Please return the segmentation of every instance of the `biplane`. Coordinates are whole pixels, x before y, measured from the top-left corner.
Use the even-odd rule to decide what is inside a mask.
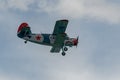
[[[68,24],[68,20],[64,19],[62,20],[60,20],[56,21],[56,23],[52,34],[42,34],[44,33],[40,34],[36,34],[31,32],[31,29],[29,25],[27,25],[29,24],[25,22],[21,24],[18,28],[17,35],[18,37],[24,39],[26,44],[27,42],[28,41],[39,44],[50,46],[52,46],[51,50],[49,51],[52,53],[60,53],[58,52],[62,51],[62,55],[64,56],[67,54],[65,53],[68,49],[68,45],[70,47],[79,45],[78,44],[78,38],[80,37],[74,38],[72,38],[68,37],[68,36],[65,32]]]

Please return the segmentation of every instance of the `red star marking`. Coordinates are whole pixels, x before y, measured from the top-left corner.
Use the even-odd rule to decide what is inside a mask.
[[[36,40],[40,40],[41,38],[40,34],[39,36],[38,34],[36,37]]]

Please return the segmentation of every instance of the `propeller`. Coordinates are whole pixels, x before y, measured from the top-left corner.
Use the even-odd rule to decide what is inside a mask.
[[[79,36],[78,37],[73,39],[74,46],[76,46],[77,48],[78,44]]]
[[[76,40],[77,41],[76,48],[78,46],[79,40],[79,35]]]

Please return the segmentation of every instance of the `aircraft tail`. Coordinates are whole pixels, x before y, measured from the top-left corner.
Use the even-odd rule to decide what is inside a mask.
[[[29,25],[27,23],[23,23],[18,27],[17,36],[21,38],[29,36],[27,37],[29,37],[31,33],[31,31]]]

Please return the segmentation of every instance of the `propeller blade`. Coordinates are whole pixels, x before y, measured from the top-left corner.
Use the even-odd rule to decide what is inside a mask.
[[[77,43],[76,48],[78,46],[79,40],[79,35],[77,38]]]

